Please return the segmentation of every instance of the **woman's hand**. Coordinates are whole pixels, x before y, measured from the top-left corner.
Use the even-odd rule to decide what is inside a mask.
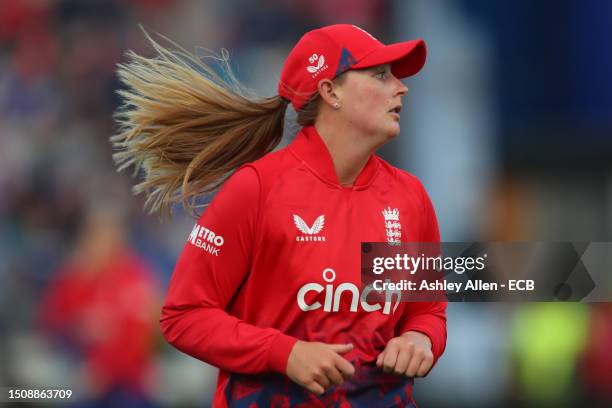
[[[434,359],[431,349],[431,342],[428,336],[416,331],[408,331],[402,335],[391,339],[387,344],[383,352],[379,354],[376,363],[377,367],[381,368],[386,373],[392,373],[398,375],[404,375],[410,377],[422,377],[426,375],[432,367]]]
[[[286,373],[291,380],[310,391],[318,395],[323,394],[327,389],[333,385],[339,385],[354,374],[354,368],[352,364],[340,355],[353,350],[353,344],[329,344],[318,342],[297,341],[294,346],[289,356]]]

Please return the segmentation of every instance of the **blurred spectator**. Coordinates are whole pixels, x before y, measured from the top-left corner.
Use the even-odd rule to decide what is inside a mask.
[[[584,385],[586,396],[590,407],[612,407],[612,304],[608,303],[598,303],[593,306],[590,319],[590,327],[587,339],[584,358],[580,367],[581,375]]]
[[[516,401],[530,406],[557,407],[573,407],[581,394],[576,382],[577,375],[576,366],[587,340],[588,330],[588,316],[589,310],[587,305],[575,303],[550,303],[528,303],[520,305],[515,314],[512,324],[512,335],[513,361],[516,367],[515,373],[516,389],[513,397]]]
[[[61,267],[43,299],[40,310],[42,327],[78,353],[83,362],[91,406],[149,406],[147,394],[153,368],[154,344],[157,337],[157,314],[158,284],[150,270],[125,242],[125,228],[115,211],[106,209],[95,209],[89,216],[72,257]]]

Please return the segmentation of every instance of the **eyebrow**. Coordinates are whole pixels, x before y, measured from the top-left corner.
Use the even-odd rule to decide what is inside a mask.
[[[386,65],[380,65],[364,68],[358,69],[355,71],[360,71],[372,73],[382,72],[385,71],[385,72],[390,71],[390,65],[388,64]]]

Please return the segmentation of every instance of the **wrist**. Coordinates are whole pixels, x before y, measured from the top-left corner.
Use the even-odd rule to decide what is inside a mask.
[[[279,332],[277,336],[272,343],[269,350],[268,359],[268,366],[271,371],[278,372],[285,375],[289,356],[296,342],[298,341],[296,337],[289,336]]]

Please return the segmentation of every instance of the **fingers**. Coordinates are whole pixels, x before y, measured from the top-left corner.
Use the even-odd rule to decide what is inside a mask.
[[[415,344],[410,342],[396,341],[390,340],[383,352],[378,355],[376,362],[377,367],[386,373],[392,373],[396,375],[405,375],[409,377],[424,376],[429,372],[433,364],[433,355],[431,351],[421,347],[416,346]]]
[[[376,365],[378,368],[382,368],[382,362],[384,358],[384,355],[386,350],[382,350],[384,351],[382,352],[377,356]]]
[[[426,376],[431,369],[433,365],[433,354],[430,354],[423,359],[418,369],[416,374],[417,376],[422,377]]]
[[[333,385],[339,385],[343,383],[345,379],[345,371],[347,376],[353,375],[354,369],[352,365],[341,357],[337,355],[337,360],[333,360],[330,364],[322,364],[321,368],[313,374],[314,381],[321,387],[314,387],[322,393],[324,392]],[[342,365],[343,372],[339,369],[338,365]],[[341,363],[343,362],[349,365],[348,367]]]
[[[397,360],[393,369],[393,373],[397,375],[401,375],[405,374],[408,367],[411,362],[410,355],[409,353],[405,353],[400,352],[398,355]]]
[[[353,349],[353,343],[349,343],[347,344],[327,344],[328,347],[336,353],[338,354],[334,360],[334,364],[335,366],[333,370],[328,370],[335,376],[336,372],[340,376],[342,380],[347,379],[353,376],[355,370],[353,365],[339,354],[345,354]],[[340,384],[335,382],[333,383]]]
[[[337,353],[335,357],[332,361],[331,365],[325,365],[322,367],[329,380],[336,385],[340,385],[344,380],[353,376],[354,374],[354,368],[352,364],[340,355],[341,354],[349,352],[353,349],[353,345],[349,343],[350,344],[330,344],[326,345],[333,351]]]
[[[391,345],[386,351],[384,356],[382,360],[382,368],[384,373],[390,373],[394,370],[397,359],[399,353],[399,349],[395,345]]]
[[[353,376],[355,372],[355,369],[353,365],[348,361],[340,356],[336,359],[336,366],[337,368],[341,373],[344,378],[347,379]]]
[[[353,344],[351,343],[347,343],[349,344],[327,344],[327,346],[337,353],[342,354],[349,352],[353,349]]]
[[[322,386],[324,390],[325,390],[331,386],[331,382],[329,378],[327,377],[326,373],[322,370],[315,373],[314,373],[313,377],[316,382]]]
[[[313,381],[305,384],[304,383],[304,387],[309,391],[316,394],[317,395],[322,395],[325,391],[325,390],[320,384],[315,381]]]
[[[409,361],[407,369],[403,372],[406,376],[410,377],[414,377],[415,376],[420,365],[422,361],[422,356],[421,358],[420,353],[416,352],[418,353],[413,353],[410,358]]]
[[[433,364],[433,355],[430,350],[418,349],[413,352],[412,357],[405,372],[406,375],[412,377],[416,376],[421,377],[425,376],[429,371]]]
[[[340,371],[338,370],[336,366],[332,366],[328,367],[324,367],[324,370],[325,374],[331,383],[335,385],[341,385],[344,380],[344,378]]]

